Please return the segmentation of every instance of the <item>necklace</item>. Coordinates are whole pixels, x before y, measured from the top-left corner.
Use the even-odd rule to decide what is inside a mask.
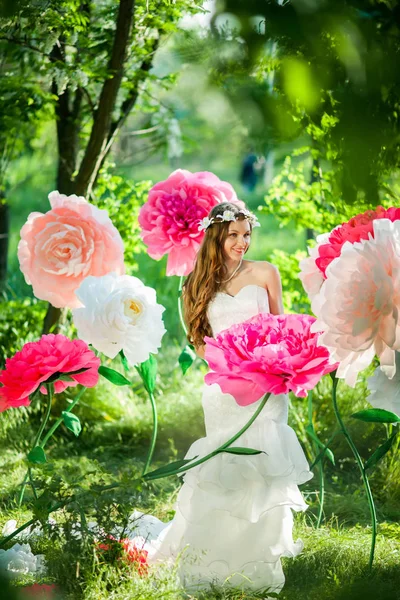
[[[224,284],[230,281],[236,274],[239,270],[242,264],[243,260],[243,258],[242,257],[238,265],[234,271],[232,273],[228,279],[217,282],[219,284]]]

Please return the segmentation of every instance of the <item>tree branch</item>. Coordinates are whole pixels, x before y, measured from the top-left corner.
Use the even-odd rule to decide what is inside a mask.
[[[89,141],[75,181],[75,193],[85,195],[89,192],[101,163],[104,150],[107,144],[112,120],[112,114],[121,84],[124,70],[124,66],[127,55],[127,50],[133,24],[135,0],[120,0],[114,42],[108,66],[109,76],[104,83],[100,95],[98,106],[95,115]]]
[[[25,41],[14,38],[12,38],[5,36],[0,36],[0,41],[4,41],[30,49],[42,55],[43,56],[48,56],[48,54],[44,52],[39,48]]]

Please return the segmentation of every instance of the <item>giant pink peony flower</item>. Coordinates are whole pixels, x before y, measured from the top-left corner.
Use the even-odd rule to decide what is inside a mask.
[[[211,172],[202,172],[192,173],[186,170],[177,169],[166,180],[158,183],[150,190],[147,202],[142,206],[139,215],[139,223],[142,229],[142,239],[148,247],[148,254],[156,260],[168,253],[167,270],[167,275],[186,275],[191,272],[197,252],[204,235],[204,231],[198,231],[199,221],[208,215],[211,209],[217,204],[227,201],[238,205],[244,209],[244,203],[237,199],[236,193],[230,184],[221,180]]]
[[[67,306],[73,308],[81,306],[74,292],[87,275],[100,276],[114,271],[118,274],[124,274],[123,242],[119,233],[110,220],[106,211],[101,210],[87,202],[84,198],[73,195],[66,196],[55,191],[49,194],[51,209],[46,213],[31,213],[21,231],[21,240],[18,247],[18,256],[21,270],[28,284],[32,284],[34,294],[37,298],[49,301],[54,306],[59,308]]]
[[[375,210],[370,210],[352,217],[349,221],[338,226],[329,233],[321,235],[317,239],[317,244],[314,249],[309,249],[310,256],[300,262],[300,278],[306,291],[312,300],[318,293],[327,276],[326,270],[333,260],[340,256],[343,246],[347,242],[353,244],[362,240],[368,240],[374,236],[373,224],[375,220],[384,219],[388,219],[393,222],[400,219],[400,209],[394,207],[386,209],[381,206],[377,206]]]
[[[313,316],[296,314],[282,315],[274,315],[267,313],[261,313],[244,322],[234,325],[220,333],[214,338],[205,337],[206,347],[205,356],[211,370],[205,377],[206,384],[218,383],[224,393],[228,393],[234,396],[238,404],[242,406],[248,405],[258,400],[266,393],[279,394],[291,391],[298,397],[305,397],[308,391],[316,385],[323,375],[336,369],[336,364],[330,364],[330,356],[327,349],[317,345],[318,335],[311,333],[310,327],[315,321]]]
[[[353,243],[347,242],[343,245],[340,257],[331,262],[326,271],[327,277],[319,293],[312,302],[312,308],[317,320],[311,329],[322,332],[318,341],[329,349],[334,360],[340,363],[337,376],[345,379],[349,385],[355,386],[358,373],[369,365],[375,354],[380,358],[381,367],[389,377],[393,377],[395,370],[395,350],[400,349],[400,221],[391,222],[387,219],[378,219],[373,222],[373,234],[370,239]]]
[[[93,387],[97,384],[99,376],[98,371],[100,361],[86,343],[78,339],[72,340],[60,334],[50,334],[42,336],[39,341],[26,343],[21,350],[11,358],[6,360],[5,370],[0,371],[0,399],[0,412],[10,408],[29,405],[31,394],[41,387],[41,391],[45,392],[44,384],[49,378],[58,373],[67,373],[72,380],[56,380],[54,386],[55,392],[60,393],[68,387],[74,387],[79,384],[89,387]],[[75,373],[82,369],[87,369],[80,373]]]

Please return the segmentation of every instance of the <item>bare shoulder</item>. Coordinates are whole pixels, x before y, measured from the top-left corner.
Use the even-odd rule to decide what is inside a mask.
[[[253,261],[251,264],[251,268],[253,276],[262,284],[267,287],[270,284],[280,279],[279,271],[277,267],[271,263],[267,261]]]

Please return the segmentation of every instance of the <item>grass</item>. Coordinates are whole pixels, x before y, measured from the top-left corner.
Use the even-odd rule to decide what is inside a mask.
[[[79,439],[61,428],[46,450],[51,460],[49,467],[36,470],[37,483],[42,479],[51,483],[55,494],[65,494],[68,489],[86,490],[91,483],[121,482],[121,488],[102,495],[96,495],[59,513],[57,518],[60,528],[57,533],[49,533],[31,543],[34,553],[45,553],[49,571],[43,582],[55,582],[64,590],[65,600],[132,600],[175,599],[192,598],[249,600],[266,596],[247,594],[238,589],[211,589],[204,595],[187,595],[179,583],[175,570],[165,566],[153,570],[148,577],[140,577],[134,569],[104,562],[94,550],[91,538],[78,541],[68,533],[71,521],[80,521],[82,509],[90,520],[96,517],[110,531],[113,524],[122,522],[135,508],[153,514],[166,521],[173,517],[173,507],[179,487],[177,478],[168,478],[137,488],[132,483],[141,471],[149,441],[151,427],[150,410],[145,394],[137,383],[129,394],[104,382],[94,391],[88,390],[78,411],[84,427]],[[316,490],[318,481],[308,482],[302,490],[310,507],[305,514],[296,515],[294,538],[301,537],[305,544],[305,551],[295,559],[283,559],[286,584],[280,596],[283,600],[340,600],[363,599],[395,600],[400,597],[400,572],[398,565],[400,554],[400,509],[378,500],[378,513],[380,522],[375,564],[371,574],[367,569],[370,540],[369,516],[365,497],[352,470],[347,470],[343,459],[340,474],[327,469],[327,487],[324,525],[317,530],[315,524],[318,507]],[[203,368],[191,368],[185,377],[184,384],[176,366],[176,355],[171,351],[167,359],[161,360],[157,399],[160,428],[154,467],[182,457],[191,442],[205,434],[200,400]],[[24,455],[34,432],[28,430],[29,421],[20,437],[21,427],[17,420],[7,431],[8,444],[3,438],[3,452],[0,458],[0,528],[7,519],[15,518],[20,523],[30,518],[32,513],[32,495],[29,491],[21,510],[16,503],[19,486],[25,471]],[[52,408],[55,416],[62,407],[57,404]],[[31,582],[28,578],[18,584]]]

